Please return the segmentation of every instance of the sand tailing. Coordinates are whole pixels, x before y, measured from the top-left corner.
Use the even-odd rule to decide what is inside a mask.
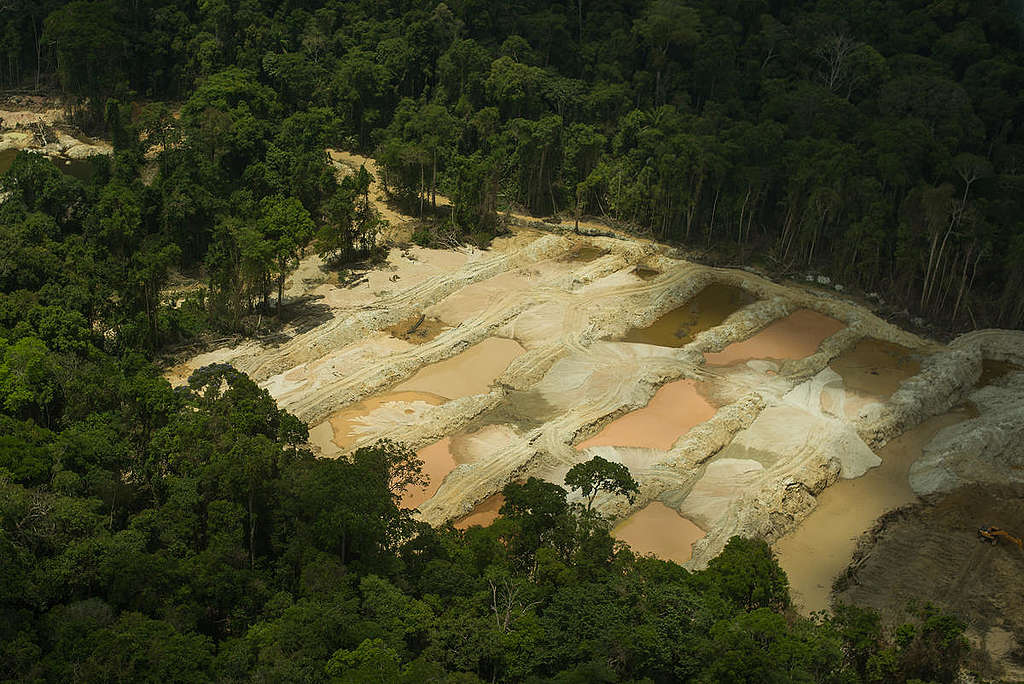
[[[969,398],[978,404],[977,429],[931,447],[920,477],[931,490],[952,478],[969,479],[978,459],[991,462],[986,478],[1018,475],[1020,386],[1009,380],[976,390],[985,362],[1024,362],[1024,333],[993,331],[970,334],[945,347],[894,327],[859,305],[813,290],[781,285],[746,271],[710,268],[675,258],[671,249],[656,243],[519,227],[486,250],[392,249],[385,263],[344,288],[314,259],[307,260],[287,289],[292,299],[315,300],[330,309],[325,321],[313,327],[287,329],[272,342],[252,342],[203,354],[172,370],[179,383],[193,369],[215,361],[231,363],[267,388],[282,406],[312,424],[312,443],[322,454],[336,457],[385,437],[420,451],[434,480],[409,500],[431,524],[492,520],[505,483],[534,475],[560,483],[568,468],[596,454],[627,465],[642,489],[633,506],[621,498],[598,496],[594,506],[622,523],[619,534],[644,548],[701,568],[737,533],[776,541],[798,526],[832,484],[863,477],[888,459],[885,444],[934,416],[943,415]],[[418,337],[404,334],[419,320],[430,321],[429,333]],[[911,453],[902,469],[878,471],[899,480],[919,454]],[[662,548],[651,537],[646,520],[664,531]],[[856,525],[869,526],[884,507]],[[984,442],[983,452],[967,447]]]
[[[109,143],[76,136],[65,123],[65,110],[44,98],[20,97],[0,105],[0,172],[5,171],[16,152],[24,150],[57,159],[69,160],[81,160],[92,156],[112,154],[113,150]]]

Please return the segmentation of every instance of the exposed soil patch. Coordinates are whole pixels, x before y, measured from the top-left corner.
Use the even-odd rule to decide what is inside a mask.
[[[705,532],[695,524],[672,509],[659,502],[653,502],[617,525],[613,532],[616,539],[627,543],[637,555],[652,554],[662,559],[683,563],[689,560],[692,554],[692,544],[705,536]]]
[[[1024,486],[987,486],[969,485],[925,503],[904,508],[887,515],[862,540],[854,561],[841,583],[844,588],[836,596],[840,600],[873,607],[889,620],[898,619],[898,612],[911,600],[931,602],[955,613],[967,622],[972,633],[983,636],[992,635],[997,657],[1002,651],[1006,673],[1019,677],[1024,666],[1019,657],[1024,644],[1024,594],[1021,590],[1021,581],[1024,576],[1024,552],[1008,542],[992,545],[979,541],[977,531],[980,526],[998,526],[1018,536],[1024,535]],[[1014,644],[1005,643],[1012,634]]]
[[[731,314],[740,308],[756,300],[743,289],[718,283],[714,283],[706,287],[684,305],[665,314],[646,327],[630,329],[620,341],[671,347],[681,347],[689,343],[698,333],[720,324]]]
[[[645,281],[651,280],[661,274],[661,271],[644,266],[637,266],[632,273],[642,280]]]
[[[409,317],[386,329],[392,336],[415,344],[420,344],[430,341],[449,328],[445,323],[435,318],[431,318],[421,315]]]
[[[455,326],[476,315],[512,292],[520,292],[529,289],[532,284],[530,275],[516,271],[507,271],[491,278],[469,285],[450,295],[428,309],[427,313],[449,325]]]

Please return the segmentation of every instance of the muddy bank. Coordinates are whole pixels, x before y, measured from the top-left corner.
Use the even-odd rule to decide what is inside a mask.
[[[961,409],[932,418],[890,442],[878,452],[882,464],[855,479],[842,480],[818,494],[813,512],[793,531],[776,542],[774,548],[781,566],[789,577],[792,596],[799,609],[806,614],[828,608],[833,582],[851,562],[858,538],[872,527],[877,519],[886,512],[917,500],[917,496],[910,486],[908,475],[911,464],[920,457],[925,446],[940,429],[971,418],[972,413],[968,408]]]
[[[922,458],[910,470],[910,482],[915,491],[923,495],[949,491],[967,483],[1024,483],[1024,372],[1016,372],[1009,369],[1005,374],[987,377],[989,383],[969,394],[968,399],[976,409],[976,415],[970,420],[943,430],[926,448]]]
[[[1024,597],[1020,590],[1020,580],[1024,575],[1024,554],[1015,546],[1003,543],[992,545],[980,542],[976,530],[981,526],[999,526],[1018,536],[1024,535],[1024,487],[1005,485],[970,485],[886,515],[860,542],[854,561],[841,581],[837,599],[877,609],[890,624],[900,619],[900,613],[910,600],[929,601],[966,619],[973,642],[990,650],[997,658],[997,669],[989,676],[1010,681],[1024,677],[1024,659],[1020,658],[1024,642]]]

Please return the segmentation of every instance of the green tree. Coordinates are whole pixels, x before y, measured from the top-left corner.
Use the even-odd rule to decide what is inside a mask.
[[[613,495],[625,496],[632,505],[639,490],[637,482],[633,479],[627,467],[621,464],[611,462],[599,456],[594,456],[591,460],[574,465],[565,476],[565,484],[574,490],[578,490],[587,500],[586,511],[590,512],[595,498],[599,492],[606,492]]]
[[[278,293],[277,312],[280,316],[284,283],[288,274],[297,267],[300,254],[314,234],[315,225],[308,212],[297,198],[278,196],[264,199],[260,204],[260,215],[256,227],[260,234],[259,238],[266,247],[260,252],[264,265],[268,254],[272,259],[273,275],[276,279]]]

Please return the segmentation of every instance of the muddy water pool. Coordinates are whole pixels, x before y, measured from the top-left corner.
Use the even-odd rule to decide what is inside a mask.
[[[698,390],[699,383],[689,378],[665,384],[659,388],[645,407],[624,415],[606,425],[600,432],[577,445],[577,450],[595,446],[643,447],[665,450],[670,449],[676,440],[694,426],[707,420],[714,415],[716,408],[710,404]]]
[[[659,502],[653,502],[617,525],[612,533],[616,539],[628,543],[634,552],[641,555],[652,554],[664,560],[670,560],[680,563],[688,561],[692,554],[692,544],[704,537],[706,533],[692,522],[667,506]]]
[[[448,359],[425,366],[408,379],[395,387],[395,391],[427,392],[451,399],[489,392],[491,385],[516,357],[526,352],[517,341],[505,338],[490,337]]]
[[[480,455],[486,455],[507,445],[514,439],[514,432],[506,425],[490,425],[471,433],[459,433],[444,438],[419,450],[416,455],[423,461],[422,473],[428,477],[428,484],[424,487],[410,488],[402,498],[402,506],[409,508],[415,508],[431,498],[437,491],[448,474],[458,465],[472,462]]]
[[[706,363],[715,366],[726,366],[757,359],[792,360],[804,358],[814,353],[824,340],[845,327],[844,323],[809,309],[799,309],[786,317],[775,321],[746,340],[731,344],[719,352],[705,354]]]
[[[691,342],[698,333],[721,324],[730,315],[742,307],[754,302],[755,298],[743,289],[714,282],[703,289],[685,304],[665,314],[646,327],[632,329],[623,336],[621,341],[669,347],[681,347]]]
[[[456,528],[464,530],[474,525],[487,526],[491,524],[499,515],[499,510],[503,506],[505,501],[504,496],[500,493],[496,493],[477,504],[469,514],[457,520],[454,524]]]
[[[971,408],[961,407],[942,415],[934,417],[891,441],[877,452],[883,463],[859,478],[839,481],[818,495],[816,508],[796,529],[775,543],[774,549],[782,568],[788,575],[794,601],[804,613],[826,609],[833,582],[849,565],[859,536],[870,529],[878,517],[890,510],[917,500],[916,494],[911,490],[908,479],[909,468],[922,454],[923,448],[940,429],[974,417],[976,413]]]
[[[921,355],[903,346],[873,338],[865,338],[858,342],[855,346],[832,361],[828,366],[842,377],[844,393],[844,412],[847,417],[855,419],[865,404],[875,401],[886,401],[905,380],[917,374],[921,367]],[[822,393],[822,409],[833,412],[836,407],[831,405],[833,397],[830,393]]]
[[[977,383],[977,387],[984,387],[1012,372],[1019,372],[1024,371],[1024,369],[1010,362],[1004,361],[997,361],[989,359],[984,359],[982,366],[982,373]]]
[[[575,248],[564,255],[559,259],[560,261],[580,263],[589,263],[607,254],[608,251],[599,247],[587,243]]]

